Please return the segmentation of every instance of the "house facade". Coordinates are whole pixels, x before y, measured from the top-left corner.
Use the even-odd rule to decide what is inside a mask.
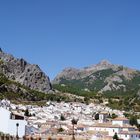
[[[0,108],[0,132],[2,132],[6,134],[9,134],[15,136],[18,134],[19,137],[23,137],[25,134],[25,126],[27,125],[27,121],[23,119],[25,118],[24,117],[19,115],[14,114],[5,108],[1,107]],[[17,126],[18,123],[18,128]]]
[[[97,123],[90,127],[89,130],[94,131],[95,133],[94,138],[95,136],[98,137],[96,136],[105,137],[113,137],[117,132],[118,137],[123,140],[140,140],[140,133],[135,126],[131,126],[129,123],[129,120],[123,117],[119,117],[115,119],[112,120],[112,122],[107,122],[106,120],[104,121],[104,117],[102,113],[101,115],[103,119],[103,120],[99,119],[99,123]],[[95,135],[98,134],[97,136]],[[101,122],[102,120],[102,124]]]

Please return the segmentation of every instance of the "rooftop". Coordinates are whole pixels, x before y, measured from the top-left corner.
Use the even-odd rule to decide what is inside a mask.
[[[114,119],[112,120],[114,121],[128,121],[128,119],[124,117],[118,117]]]
[[[93,125],[93,127],[97,127],[110,128],[135,128],[135,126],[130,126],[132,125],[125,124],[122,126],[121,126],[118,124],[112,125],[112,123],[110,122],[106,122],[108,123],[97,123]]]
[[[140,131],[122,131],[118,134],[126,134],[130,135],[135,134],[136,135],[140,135]]]

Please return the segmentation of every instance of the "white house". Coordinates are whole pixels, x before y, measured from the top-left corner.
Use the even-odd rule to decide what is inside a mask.
[[[121,117],[117,117],[119,118],[114,118],[116,119],[112,120],[112,125],[118,125],[122,126],[125,125],[129,125],[129,120],[127,118]]]
[[[120,138],[124,140],[140,140],[140,132],[138,131],[122,131],[118,134],[119,138]]]
[[[99,117],[99,123],[102,123],[107,122],[108,112],[100,112]]]
[[[24,120],[24,117],[17,114],[18,115],[14,114],[11,114],[13,113],[8,110],[2,107],[0,107],[0,132],[4,132],[3,133],[12,135],[16,136],[18,132],[18,136],[21,137],[23,137],[25,134],[25,126],[27,125],[27,121]],[[18,128],[17,125],[17,124],[19,124]]]
[[[113,122],[106,122],[103,120],[102,119],[103,123],[102,124],[100,119],[99,121],[100,122],[93,125],[88,129],[91,130],[97,133],[101,133],[101,131],[103,135],[103,132],[107,134],[105,135],[108,136],[113,137],[116,132],[118,136],[118,137],[124,140],[140,140],[140,133],[135,126],[131,126],[129,123],[129,120],[125,118],[120,117],[122,118],[117,117],[119,118],[117,118],[113,120],[111,121]],[[104,120],[104,117],[103,118]]]

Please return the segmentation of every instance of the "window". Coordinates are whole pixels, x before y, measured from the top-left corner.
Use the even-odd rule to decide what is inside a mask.
[[[12,115],[14,114],[10,113],[10,119],[12,119]]]

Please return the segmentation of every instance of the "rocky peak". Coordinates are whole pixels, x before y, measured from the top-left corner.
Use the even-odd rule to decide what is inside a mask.
[[[75,87],[76,86],[82,90],[85,88],[87,88],[90,90],[97,91],[101,93],[109,91],[114,91],[121,90],[125,92],[129,88],[131,88],[127,86],[130,84],[130,86],[133,82],[137,84],[140,79],[140,73],[135,70],[119,65],[115,65],[106,60],[102,60],[101,62],[95,65],[89,66],[91,67],[86,67],[82,69],[73,69],[75,68],[65,70],[63,71],[58,75],[56,77],[53,82],[53,84],[63,84],[67,85],[67,84]],[[139,78],[134,78],[137,76]],[[134,86],[138,86],[140,85],[136,85]]]
[[[53,80],[53,84],[59,83],[61,80],[62,79],[71,80],[76,79],[76,80],[84,78],[87,76],[88,76],[97,71],[100,70],[112,68],[116,68],[115,66],[110,63],[110,62],[106,60],[102,60],[101,62],[96,65],[93,65],[89,67],[85,67],[81,69],[78,69],[69,67],[64,69],[61,73],[57,75],[55,79]]]
[[[37,90],[43,92],[49,92],[47,91],[51,90],[51,86],[49,78],[40,68],[38,65],[34,65],[30,64],[22,58],[20,59],[16,58],[9,54],[5,53],[2,51],[0,51],[0,58],[3,62],[4,63],[0,64],[0,73],[2,73],[11,80],[15,80],[15,81],[20,83],[32,89]]]
[[[113,65],[107,60],[102,60],[102,61],[97,64],[97,65],[104,66],[108,66]]]
[[[58,74],[56,78],[52,81],[53,84],[58,83],[62,80],[60,79],[70,79],[68,80],[73,79],[77,79],[78,78],[77,74],[79,73],[79,70],[75,68],[70,67],[66,67],[68,68],[65,68],[62,72]]]
[[[114,65],[112,64],[107,60],[102,60],[102,61],[95,65],[94,65],[84,68],[85,71],[91,73],[101,70],[109,69],[113,69],[115,72],[118,68],[118,65]]]
[[[70,67],[68,67],[64,69],[63,72],[68,72],[73,71],[77,71],[78,69]]]

